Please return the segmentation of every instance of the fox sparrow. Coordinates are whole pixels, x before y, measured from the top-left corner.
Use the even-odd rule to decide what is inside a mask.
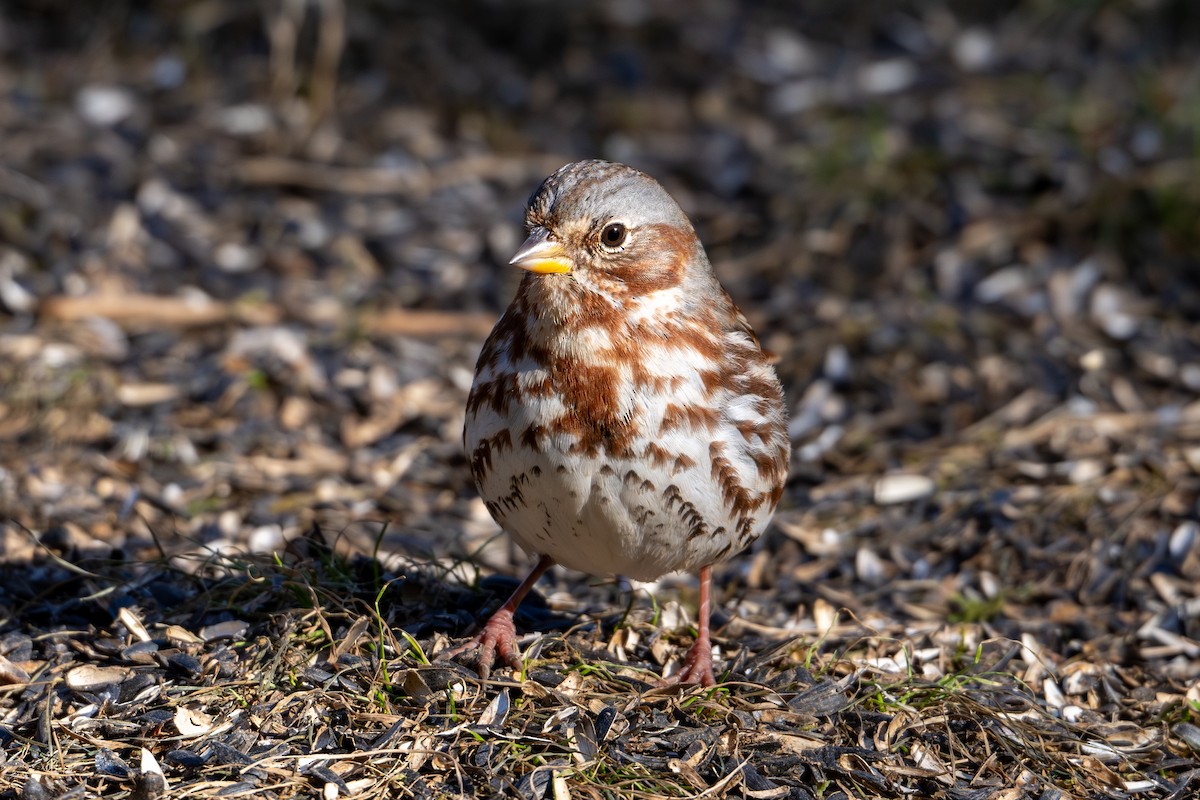
[[[491,515],[524,549],[541,556],[536,567],[475,638],[454,654],[478,647],[478,669],[485,678],[496,657],[520,670],[512,616],[537,579],[554,563],[592,574],[618,574],[645,581],[673,571],[700,571],[699,633],[677,677],[682,682],[714,684],[709,627],[712,565],[738,552],[761,534],[781,497],[790,454],[782,389],[748,322],[719,283],[687,216],[656,180],[626,165],[595,160],[565,165],[545,180],[530,199],[526,214],[528,237],[510,263],[527,271],[516,296],[489,336],[479,358],[467,406],[464,440],[472,475]]]

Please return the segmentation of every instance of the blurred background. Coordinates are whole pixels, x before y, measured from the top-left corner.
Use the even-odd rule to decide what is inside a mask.
[[[426,795],[441,785],[538,796],[561,777],[596,797],[615,785],[662,796],[744,790],[757,796],[1186,797],[1200,773],[1200,144],[1200,5],[1193,0],[1022,0],[1018,2],[619,0],[612,2],[313,0],[4,0],[0,8],[0,765],[0,798],[125,791],[139,744],[159,754],[177,788],[298,795],[349,787],[301,766],[312,752],[361,792]],[[658,178],[690,214],[722,280],[777,359],[791,413],[792,473],[775,522],[749,553],[718,566],[714,638],[735,680],[713,699],[648,692],[614,661],[656,672],[689,642],[694,576],[665,579],[652,600],[609,579],[553,570],[519,611],[519,629],[560,632],[529,647],[537,667],[515,701],[505,734],[490,743],[463,725],[446,666],[419,662],[465,631],[528,565],[476,498],[461,448],[463,409],[481,343],[513,295],[524,202],[544,176],[567,161],[597,157],[626,161]],[[195,740],[170,709],[187,704],[222,724]],[[504,725],[509,690],[489,686],[487,737]],[[584,762],[580,743],[616,721],[601,760]],[[323,759],[340,750],[375,750],[370,761]]]
[[[0,551],[11,560],[31,552],[26,527],[63,546],[132,547],[156,535],[211,547],[240,543],[266,552],[315,523],[352,545],[410,554],[468,553],[505,570],[515,558],[475,498],[460,450],[462,408],[476,353],[518,281],[505,262],[521,239],[522,204],[544,175],[567,161],[598,156],[627,162],[659,178],[692,216],[722,279],[775,354],[792,409],[793,473],[779,523],[757,558],[728,568],[751,584],[805,592],[815,576],[877,586],[888,577],[944,577],[958,590],[1017,565],[1039,569],[1029,580],[1120,605],[1130,600],[1131,563],[1194,571],[1200,443],[1195,396],[1200,387],[1200,9],[1185,0],[936,3],[796,2],[344,2],[340,0],[106,2],[8,0],[0,11]]]

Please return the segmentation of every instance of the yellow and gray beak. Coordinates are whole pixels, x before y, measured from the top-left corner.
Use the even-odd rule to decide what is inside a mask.
[[[509,263],[522,269],[538,274],[569,273],[573,268],[573,263],[567,255],[565,249],[560,243],[549,238],[549,231],[543,227],[536,227],[517,251]]]

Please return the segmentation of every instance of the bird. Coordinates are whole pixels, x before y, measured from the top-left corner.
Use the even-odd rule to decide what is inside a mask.
[[[603,160],[583,160],[563,166],[545,179],[529,198],[525,214],[527,236],[509,263],[525,271],[515,296],[482,347],[467,401],[463,439],[470,472],[488,512],[521,548],[539,558],[535,567],[471,640],[450,652],[453,657],[477,650],[476,669],[484,680],[498,659],[520,673],[521,665],[513,618],[518,606],[540,577],[554,564],[595,575],[613,575],[646,581],[679,571],[699,574],[698,635],[671,682],[715,686],[710,627],[713,566],[746,548],[764,531],[783,495],[790,455],[784,394],[776,372],[748,321],[719,282],[688,215],[656,180],[631,166]]]

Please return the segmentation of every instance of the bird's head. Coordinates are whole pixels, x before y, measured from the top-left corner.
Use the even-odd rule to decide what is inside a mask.
[[[548,281],[564,281],[620,301],[686,285],[693,281],[712,282],[711,268],[689,220],[671,196],[653,178],[633,168],[613,162],[590,160],[565,165],[547,178],[530,198],[526,213],[527,238],[509,263]]]

